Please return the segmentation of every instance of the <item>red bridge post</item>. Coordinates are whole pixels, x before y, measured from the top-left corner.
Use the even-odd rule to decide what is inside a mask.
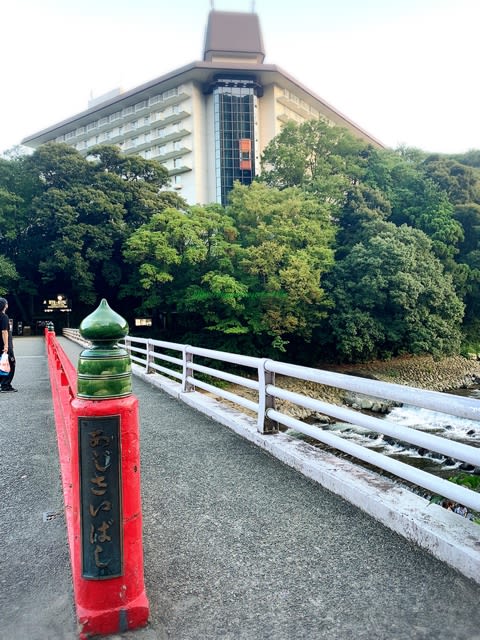
[[[93,344],[82,352],[79,358],[76,396],[71,403],[72,516],[71,521],[73,530],[70,534],[72,569],[77,615],[80,626],[80,638],[126,631],[146,625],[148,621],[149,607],[144,585],[141,506],[138,401],[132,393],[130,357],[116,342],[129,333],[126,321],[109,307],[103,299],[98,308],[80,323],[80,334]]]

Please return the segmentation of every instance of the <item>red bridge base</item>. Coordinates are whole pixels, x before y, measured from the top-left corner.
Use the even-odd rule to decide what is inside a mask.
[[[149,605],[145,591],[143,560],[138,401],[134,395],[117,399],[87,400],[76,397],[76,371],[58,343],[53,332],[49,332],[46,336],[49,359],[49,367],[60,461],[75,600],[80,640],[86,640],[91,636],[118,633],[144,626],[148,623]],[[109,540],[111,536],[108,527],[115,517],[103,501],[107,496],[98,498],[97,503],[84,494],[83,500],[91,503],[95,514],[104,505],[104,512],[100,521],[104,526],[99,528],[100,533],[93,531],[97,525],[84,524],[82,534],[82,512],[85,517],[85,505],[81,505],[81,467],[80,421],[95,425],[95,420],[110,417],[118,424],[119,482],[120,544],[121,568],[116,577],[102,576],[98,579],[92,576],[84,577],[84,553],[90,542],[97,549],[98,540]],[[97,457],[98,470],[88,472],[86,478],[93,490],[86,493],[100,496],[108,483],[107,463],[102,462],[99,454],[93,452]]]

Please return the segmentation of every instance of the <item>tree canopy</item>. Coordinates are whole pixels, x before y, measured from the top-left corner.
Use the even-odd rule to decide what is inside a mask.
[[[459,350],[463,335],[478,340],[480,285],[480,152],[452,156],[427,154],[416,149],[378,150],[347,132],[320,120],[300,124],[288,123],[263,151],[261,175],[249,187],[235,184],[226,207],[215,204],[190,206],[169,187],[168,171],[161,164],[135,156],[124,156],[115,145],[94,147],[87,158],[65,144],[46,143],[31,155],[0,159],[0,232],[3,250],[0,260],[0,293],[14,295],[22,316],[28,318],[52,292],[64,292],[74,303],[74,322],[79,322],[103,296],[131,321],[138,313],[153,318],[153,331],[165,338],[249,353],[285,357],[308,364],[319,358],[354,361],[406,353],[448,354]]]

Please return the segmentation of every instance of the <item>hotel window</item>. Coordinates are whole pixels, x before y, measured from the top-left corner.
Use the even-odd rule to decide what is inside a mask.
[[[182,147],[182,141],[180,140],[177,140],[173,141],[173,149],[177,151],[181,149]]]
[[[173,167],[177,169],[183,166],[183,161],[182,157],[177,157],[173,159]]]
[[[96,128],[97,126],[97,122],[95,121],[90,123],[87,126],[87,131],[90,131]]]
[[[121,111],[117,111],[109,116],[109,121],[111,122],[121,118],[122,117],[122,113]]]

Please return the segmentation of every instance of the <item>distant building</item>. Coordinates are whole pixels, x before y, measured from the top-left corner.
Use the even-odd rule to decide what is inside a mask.
[[[263,63],[265,55],[259,16],[254,13],[227,12],[212,10],[208,15],[203,60],[180,68],[126,92],[114,91],[91,101],[87,110],[24,139],[21,143],[35,148],[48,141],[66,142],[85,155],[97,144],[117,144],[125,154],[138,154],[145,158],[158,160],[168,168],[173,188],[177,189],[189,203],[225,202],[235,180],[248,185],[260,171],[260,156],[267,143],[280,132],[283,124],[290,120],[298,122],[321,118],[350,130],[353,134],[377,147],[384,147],[381,143],[277,66]]]

